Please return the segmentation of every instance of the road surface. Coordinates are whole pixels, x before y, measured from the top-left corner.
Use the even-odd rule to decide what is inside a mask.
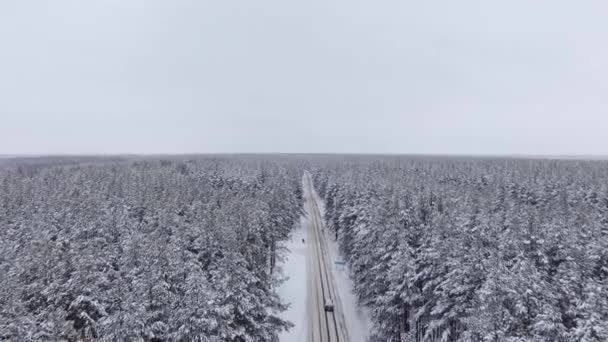
[[[307,279],[308,327],[308,334],[307,341],[312,342],[349,342],[350,338],[346,322],[342,303],[333,273],[334,268],[325,238],[325,229],[317,201],[313,195],[314,192],[311,175],[307,171],[304,175],[303,184],[306,189],[306,210],[308,214],[308,238],[306,242],[308,250],[307,269],[308,275]],[[325,304],[329,300],[333,305],[333,311],[325,311]]]

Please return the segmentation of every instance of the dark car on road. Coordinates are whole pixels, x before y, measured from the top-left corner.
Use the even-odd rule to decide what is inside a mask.
[[[324,306],[324,310],[327,312],[333,312],[334,310],[334,308],[333,303],[331,299],[326,299],[325,302]]]

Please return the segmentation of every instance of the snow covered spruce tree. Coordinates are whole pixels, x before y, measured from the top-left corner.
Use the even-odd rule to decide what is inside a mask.
[[[43,340],[156,341],[271,341],[278,332],[291,326],[276,315],[285,308],[275,292],[278,278],[273,273],[280,242],[285,240],[301,213],[299,169],[286,162],[220,158],[202,158],[194,160],[99,161],[60,166],[5,168],[0,173],[0,340],[37,341]]]
[[[369,157],[336,162],[317,160],[315,180],[326,203],[326,222],[335,234],[349,267],[360,303],[371,308],[374,338],[384,341],[608,341],[608,274],[607,270],[608,230],[608,166],[607,162],[415,158]]]

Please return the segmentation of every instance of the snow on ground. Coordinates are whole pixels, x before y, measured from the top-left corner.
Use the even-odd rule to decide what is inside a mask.
[[[289,277],[287,281],[277,290],[283,301],[290,304],[289,309],[282,314],[282,318],[292,322],[295,326],[290,331],[279,334],[279,340],[283,342],[295,342],[306,341],[307,333],[307,302],[306,304],[307,294],[306,245],[302,243],[302,239],[307,239],[306,218],[302,217],[300,225],[292,233],[291,239],[287,242],[285,246],[289,251],[282,266],[285,276]]]
[[[351,342],[363,342],[368,341],[372,325],[369,310],[365,307],[360,307],[357,303],[357,299],[353,291],[353,283],[349,275],[348,265],[340,266],[334,264],[334,268],[333,272],[344,312],[345,318],[347,324]],[[337,241],[334,240],[334,236],[331,232],[325,231],[325,236],[329,249],[329,253],[332,261],[343,261],[340,255]],[[322,217],[325,213],[324,203],[315,191],[314,195],[319,207]]]
[[[292,233],[291,239],[284,245],[289,251],[282,265],[283,273],[289,279],[277,290],[283,301],[290,304],[290,308],[280,316],[296,325],[290,331],[281,333],[278,338],[282,342],[306,342],[308,325],[307,314],[307,269],[306,271],[308,219],[303,216],[299,226]],[[353,284],[349,277],[348,266],[342,266],[334,265],[333,272],[344,312],[347,324],[351,342],[364,342],[368,340],[371,327],[369,311],[365,308],[360,308],[357,303],[356,297],[353,292]],[[326,240],[328,244],[330,256],[333,262],[341,259],[336,241],[334,241],[332,234],[326,234]],[[318,204],[320,212],[324,216],[324,204],[315,191],[313,195]],[[306,244],[302,244],[302,239],[306,239]]]
[[[357,299],[353,291],[353,284],[349,276],[349,272],[348,265],[343,266],[335,265],[333,272],[336,283],[342,304],[351,342],[363,342],[368,341],[371,325],[369,310],[364,307],[360,307],[357,303]],[[329,253],[333,261],[344,260],[339,256],[338,247],[331,234],[325,234],[329,249]]]

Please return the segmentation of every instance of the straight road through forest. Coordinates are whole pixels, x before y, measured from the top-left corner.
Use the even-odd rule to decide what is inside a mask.
[[[344,316],[343,306],[339,294],[333,272],[333,262],[328,251],[328,247],[325,237],[325,229],[314,193],[312,178],[309,173],[305,172],[303,182],[307,199],[305,208],[308,214],[308,235],[307,248],[309,249],[307,263],[308,281],[307,285],[308,319],[308,342],[349,342],[350,338]],[[331,310],[326,310],[326,304],[333,306]]]

